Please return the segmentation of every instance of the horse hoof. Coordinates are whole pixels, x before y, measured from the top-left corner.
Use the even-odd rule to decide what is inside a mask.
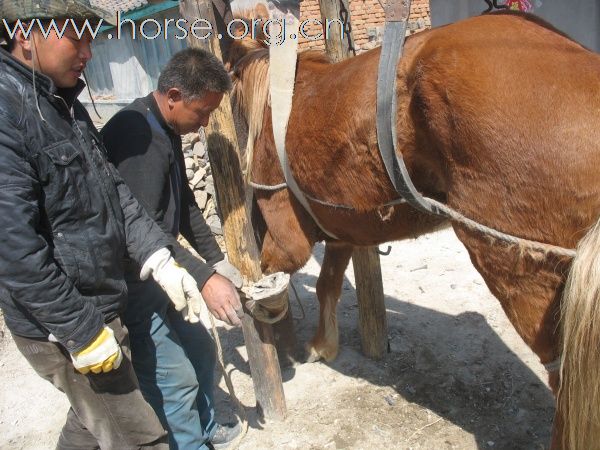
[[[337,346],[324,346],[322,345],[317,347],[313,344],[308,344],[306,349],[308,354],[306,361],[309,362],[316,362],[320,360],[324,360],[327,362],[331,362],[336,359],[338,352]]]
[[[313,363],[318,361],[321,360],[322,356],[321,355],[314,347],[310,346],[307,349],[308,357],[307,355],[306,362],[309,363]]]
[[[327,362],[332,362],[336,359],[338,352],[336,347],[335,349],[327,350],[323,350],[321,353],[321,357]]]

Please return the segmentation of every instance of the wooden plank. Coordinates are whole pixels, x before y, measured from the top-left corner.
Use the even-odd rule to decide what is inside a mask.
[[[356,247],[352,257],[356,283],[356,288],[359,310],[359,327],[363,353],[368,357],[375,359],[381,359],[387,351],[388,345],[386,312],[379,255],[374,247]]]
[[[247,208],[240,163],[239,150],[233,119],[229,95],[225,95],[220,107],[213,113],[207,129],[207,147],[214,179],[217,198],[223,221],[223,227],[227,252],[231,262],[252,282],[261,278],[259,254]],[[274,420],[284,420],[287,412],[279,364],[271,326],[257,321],[247,315],[242,321],[242,325],[257,403],[266,418]],[[197,18],[204,18],[215,24],[212,6],[210,0],[184,0],[180,2],[181,15],[191,23]],[[189,42],[190,47],[199,47],[212,52],[222,60],[222,55],[217,33],[213,33],[210,39],[201,40],[190,37]]]

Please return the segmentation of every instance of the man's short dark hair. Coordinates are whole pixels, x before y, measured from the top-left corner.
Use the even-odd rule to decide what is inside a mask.
[[[165,94],[171,89],[175,88],[181,91],[183,99],[187,101],[200,98],[207,92],[225,93],[231,89],[231,80],[221,61],[211,53],[201,49],[189,48],[176,53],[170,60],[159,76],[158,83],[158,91]]]
[[[8,37],[4,35],[0,35],[0,47],[9,53],[11,53],[14,48],[15,44],[14,40],[13,40]]]

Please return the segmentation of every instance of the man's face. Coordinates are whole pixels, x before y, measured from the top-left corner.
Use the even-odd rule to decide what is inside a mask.
[[[60,88],[70,88],[75,86],[92,55],[91,50],[91,36],[88,32],[79,38],[70,22],[65,32],[60,39],[54,29],[46,39],[36,26],[29,42],[33,58],[37,60],[36,68],[41,72],[53,80],[54,84]],[[58,28],[62,29],[65,20],[57,21]]]
[[[219,105],[224,95],[223,93],[213,92],[206,92],[201,98],[189,101],[185,101],[179,96],[171,97],[170,100],[171,107],[170,124],[178,134],[182,135],[193,132],[197,132],[201,127],[206,127],[209,122],[210,115]]]

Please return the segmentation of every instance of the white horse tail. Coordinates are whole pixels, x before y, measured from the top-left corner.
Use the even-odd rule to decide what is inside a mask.
[[[587,450],[600,449],[600,220],[579,243],[565,287],[561,308],[562,338],[562,360],[560,374],[560,385],[557,402],[558,412],[563,421],[562,448],[572,450]]]

